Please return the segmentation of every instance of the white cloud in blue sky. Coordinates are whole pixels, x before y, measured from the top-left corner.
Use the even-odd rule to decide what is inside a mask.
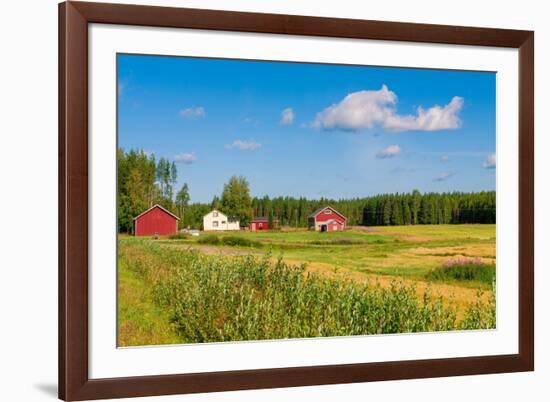
[[[443,155],[440,157],[440,161],[443,162],[448,162],[449,160],[449,156],[447,155]]]
[[[490,169],[495,169],[496,167],[496,154],[494,153],[490,154],[489,154],[486,159],[482,165],[483,168]]]
[[[435,182],[441,182],[445,181],[454,176],[454,173],[450,172],[446,172],[437,176],[432,180]]]
[[[205,108],[201,106],[197,106],[199,107],[191,107],[180,110],[179,113],[180,116],[185,119],[197,119],[204,118],[206,114]]]
[[[351,198],[377,194],[412,191],[478,191],[495,189],[494,163],[486,157],[496,151],[496,73],[480,72],[299,63],[268,62],[118,54],[118,79],[123,95],[118,97],[118,145],[126,150],[153,150],[156,156],[168,158],[179,164],[177,188],[187,182],[193,202],[210,202],[231,175],[242,175],[248,178],[252,195],[319,197],[318,193],[335,198]],[[386,158],[380,159],[375,156],[390,145],[399,145],[400,153],[391,157],[392,151],[385,151]],[[454,176],[438,177],[445,172],[453,172]],[[446,154],[450,160],[440,159]]]
[[[444,106],[435,105],[427,109],[418,106],[416,115],[399,115],[396,111],[396,106],[398,99],[397,95],[383,84],[380,90],[364,90],[348,94],[339,103],[331,105],[318,113],[311,126],[328,130],[337,129],[352,131],[371,128],[378,126],[391,131],[431,131],[460,128],[461,121],[458,115],[463,105],[463,98],[454,96],[448,104]]]
[[[238,139],[234,141],[233,142],[233,143],[225,145],[226,150],[227,149],[235,149],[243,151],[253,151],[261,147],[261,144],[256,142],[252,140],[248,141]]]
[[[195,162],[196,161],[196,157],[194,152],[190,153],[182,153],[178,154],[174,157],[174,161],[183,163],[187,164],[191,164]]]
[[[376,155],[377,158],[381,159],[392,158],[399,155],[401,152],[401,148],[397,145],[391,145],[379,151]]]
[[[293,123],[295,116],[293,109],[289,107],[290,108],[286,108],[281,112],[280,123],[282,125],[290,125]]]

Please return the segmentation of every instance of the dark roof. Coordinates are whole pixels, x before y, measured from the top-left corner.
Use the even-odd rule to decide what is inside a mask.
[[[254,217],[252,220],[252,222],[258,222],[269,221],[269,218],[267,217]],[[276,222],[279,220],[273,217],[273,221]]]
[[[315,218],[319,213],[328,208],[332,210],[335,213],[339,215],[346,220],[348,219],[343,215],[330,206],[324,206],[326,207],[319,208],[309,215],[308,214],[308,218]]]
[[[179,217],[169,211],[160,205],[158,204],[156,204],[151,207],[134,218],[134,220],[135,220],[144,215],[155,208],[159,208],[170,215],[179,220]]]
[[[312,218],[316,216],[319,213],[325,209],[326,209],[326,207],[323,207],[319,208],[313,212],[309,215],[308,214],[308,218]]]

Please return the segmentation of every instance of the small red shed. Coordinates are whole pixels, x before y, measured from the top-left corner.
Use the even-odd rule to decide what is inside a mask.
[[[253,231],[257,231],[268,230],[269,228],[269,218],[267,217],[254,217],[251,222],[250,226],[250,230]],[[277,219],[273,219],[273,228],[276,228],[278,225],[278,221]]]
[[[308,216],[308,227],[317,231],[340,231],[344,230],[346,226],[347,218],[343,215],[330,206],[326,206],[318,209]]]
[[[136,217],[134,219],[134,232],[135,236],[167,235],[176,233],[179,218],[168,210],[157,204],[156,204]]]

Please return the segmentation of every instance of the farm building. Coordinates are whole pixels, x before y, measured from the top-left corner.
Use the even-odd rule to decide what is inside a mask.
[[[167,235],[176,233],[179,219],[178,217],[161,206],[156,204],[139,215],[134,218],[134,232],[135,236]]]
[[[346,225],[347,218],[343,215],[330,206],[326,206],[318,209],[308,216],[308,228],[323,232],[328,231],[341,231],[345,229]]]
[[[251,222],[250,226],[250,230],[255,231],[269,230],[269,218],[267,217],[254,217]],[[273,219],[273,229],[277,228],[278,224],[278,219]]]
[[[233,217],[229,217],[218,210],[214,209],[203,217],[203,229],[206,231],[229,231],[240,230],[239,220]]]

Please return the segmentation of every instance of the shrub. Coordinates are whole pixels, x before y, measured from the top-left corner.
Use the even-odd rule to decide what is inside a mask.
[[[427,279],[432,280],[444,281],[448,280],[467,281],[477,281],[486,284],[492,284],[496,275],[496,266],[493,264],[485,264],[482,260],[478,258],[457,257],[448,260],[440,267],[429,272],[426,276]]]
[[[470,305],[467,310],[464,318],[461,324],[461,328],[466,329],[479,329],[496,328],[496,285],[493,281],[493,290],[488,305],[482,301],[482,292],[478,290],[476,302]]]
[[[203,244],[219,245],[220,243],[220,238],[216,235],[210,234],[199,238],[198,243]]]
[[[177,240],[186,239],[190,237],[190,235],[182,232],[180,232],[168,236],[169,239],[173,240]]]
[[[165,285],[172,290],[173,298],[166,304],[173,309],[172,321],[180,335],[189,342],[208,342],[273,339],[354,335],[445,330],[454,328],[456,313],[452,307],[444,307],[441,299],[426,297],[424,301],[418,301],[414,287],[395,282],[389,289],[380,287],[354,284],[350,281],[329,279],[313,275],[304,276],[304,266],[287,265],[281,261],[271,263],[269,257],[259,260],[252,257],[224,261],[201,257],[200,269],[193,270],[184,275],[179,271],[172,284]]]
[[[252,247],[256,247],[258,248],[263,246],[260,242],[240,237],[236,236],[226,236],[221,239],[221,243],[228,246],[233,246]]]

